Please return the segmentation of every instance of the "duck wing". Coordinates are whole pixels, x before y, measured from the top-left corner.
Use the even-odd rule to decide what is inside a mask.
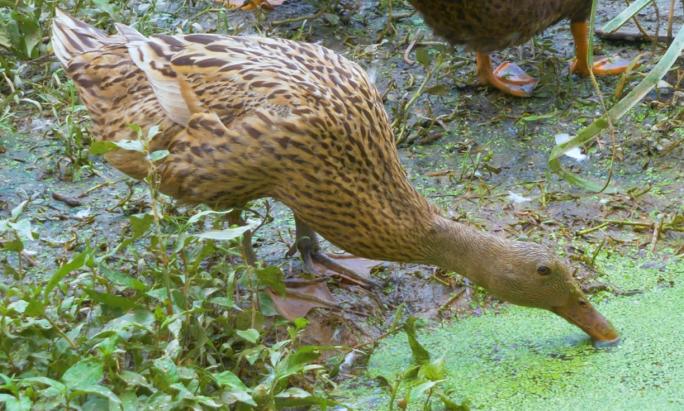
[[[139,68],[132,59],[126,45],[126,39],[121,36],[109,36],[87,24],[71,17],[57,8],[53,28],[52,42],[54,51],[77,89],[84,105],[88,108],[91,118],[91,133],[99,140],[116,142],[122,140],[137,140],[137,133],[126,123],[131,123],[141,127],[144,136],[152,126],[160,126],[162,131],[153,141],[150,147],[152,151],[165,149],[171,137],[183,129],[164,113],[144,71]],[[107,160],[116,168],[134,178],[141,179],[148,175],[148,167],[142,155],[134,151],[117,150],[106,154]]]

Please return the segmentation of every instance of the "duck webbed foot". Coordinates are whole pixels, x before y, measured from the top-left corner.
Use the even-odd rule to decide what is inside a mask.
[[[607,58],[595,58],[594,63],[592,68],[593,74],[597,76],[616,75],[623,73],[632,61],[629,59],[618,57],[609,57]],[[583,77],[589,77],[589,68],[588,63],[584,60],[577,59],[572,63],[571,70],[572,74],[577,74]],[[637,67],[642,63],[638,62],[634,67]]]
[[[588,51],[587,36],[587,21],[583,22],[571,22],[571,30],[576,48],[576,60],[572,63],[571,70],[572,74],[577,74],[584,78],[590,76],[590,69],[587,60]],[[592,69],[594,75],[598,76],[609,75],[617,75],[623,73],[631,63],[630,59],[618,57],[611,57],[605,58],[595,57]],[[635,66],[635,69],[642,63],[638,62]]]
[[[296,230],[296,242],[290,250],[287,255],[292,257],[298,250],[306,267],[311,274],[322,277],[339,277],[347,282],[365,287],[379,285],[368,276],[360,274],[357,270],[380,263],[375,261],[357,257],[350,255],[343,255],[339,256],[322,252],[318,240],[317,235],[311,226],[295,216]]]
[[[477,60],[478,76],[481,83],[495,87],[504,92],[517,97],[531,97],[534,88],[540,80],[528,75],[517,65],[512,63],[504,62],[494,71],[489,54],[481,53],[477,53]]]

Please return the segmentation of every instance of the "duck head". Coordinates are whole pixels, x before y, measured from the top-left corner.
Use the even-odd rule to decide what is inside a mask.
[[[548,310],[564,318],[584,331],[599,345],[610,345],[617,342],[617,333],[609,321],[591,305],[580,289],[573,277],[568,266],[551,248],[531,242],[510,241],[443,218],[438,218],[433,230],[425,243],[428,244],[426,262],[439,266],[448,271],[459,273],[478,285],[483,287],[499,299],[518,305]]]
[[[514,241],[507,244],[497,260],[495,272],[485,278],[485,287],[498,298],[514,304],[548,310],[560,316],[581,329],[596,341],[612,341],[617,339],[617,333],[609,321],[595,309],[582,292],[573,277],[567,264],[550,248],[534,243]]]

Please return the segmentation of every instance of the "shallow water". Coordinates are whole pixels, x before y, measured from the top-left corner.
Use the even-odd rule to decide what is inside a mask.
[[[596,306],[620,331],[621,343],[617,348],[595,349],[582,332],[562,319],[544,311],[511,306],[499,312],[491,310],[480,317],[473,317],[443,328],[433,329],[418,338],[434,359],[445,353],[447,373],[443,388],[452,390],[452,399],[459,401],[470,399],[473,409],[484,410],[684,410],[684,292],[681,287],[684,280],[684,263],[678,263],[656,268],[640,269],[642,265],[626,260],[606,262],[613,265],[612,274],[605,279],[623,287],[627,285],[650,290],[642,294],[609,298]],[[370,377],[381,375],[392,381],[398,372],[411,366],[411,354],[406,337],[403,333],[385,341],[372,357],[369,364]],[[372,401],[366,402],[364,408],[388,409],[389,400],[384,390],[379,401],[377,390]],[[657,285],[668,283],[667,289]]]

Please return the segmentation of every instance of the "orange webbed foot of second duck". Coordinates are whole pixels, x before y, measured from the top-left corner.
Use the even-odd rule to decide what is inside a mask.
[[[598,76],[613,75],[617,75],[623,73],[632,61],[629,59],[618,57],[609,57],[607,58],[601,58],[595,59],[592,69],[594,75]],[[585,62],[581,62],[577,58],[572,64],[571,69],[571,73],[580,75],[582,77],[589,77],[589,65]],[[634,67],[637,67],[642,63],[638,62]]]
[[[588,29],[586,20],[581,22],[571,22],[571,32],[574,39],[577,59],[572,63],[571,70],[572,74],[577,74],[584,78],[590,75],[590,69],[587,60],[588,51],[587,36]],[[613,57],[603,58],[595,57],[592,69],[594,75],[598,76],[609,75],[617,75],[623,73],[632,61],[628,59],[619,57]],[[636,63],[635,68],[641,64]]]
[[[496,70],[492,69],[491,59],[488,54],[478,53],[477,56],[478,76],[482,84],[490,85],[504,92],[517,97],[531,97],[534,88],[540,80],[530,76],[516,64],[505,62],[500,65]]]

